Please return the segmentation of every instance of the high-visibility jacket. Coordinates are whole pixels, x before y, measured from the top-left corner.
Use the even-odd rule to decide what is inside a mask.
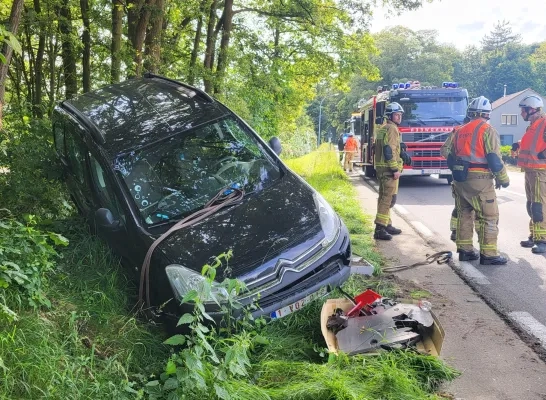
[[[502,156],[500,152],[500,139],[496,130],[486,122],[480,119],[475,119],[459,128],[454,130],[454,134],[453,141],[450,153],[456,158],[462,159],[470,163],[469,172],[476,174],[491,174],[487,157],[488,154],[495,154],[498,162],[502,163]],[[507,174],[506,168],[503,164],[501,168],[495,168],[496,172],[493,173],[500,183],[509,183],[509,178]]]
[[[518,166],[525,168],[536,169],[546,169],[546,160],[537,158],[539,153],[546,149],[546,142],[544,137],[546,128],[546,117],[543,115],[535,121],[527,128],[526,132],[522,138],[518,158]]]
[[[488,169],[484,139],[484,134],[489,125],[485,122],[479,119],[476,119],[464,125],[456,131],[453,144],[455,149],[455,157],[471,163],[470,170],[477,168]]]
[[[378,172],[402,172],[403,168],[403,161],[400,156],[400,133],[396,124],[389,120],[383,125],[376,125],[374,147],[374,166]],[[385,156],[385,146],[390,146],[391,157],[388,161]]]
[[[358,143],[355,137],[350,135],[346,142],[344,148],[345,151],[357,151],[358,149]]]

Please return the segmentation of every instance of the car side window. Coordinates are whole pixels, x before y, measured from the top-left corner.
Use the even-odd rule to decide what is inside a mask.
[[[64,138],[65,136],[64,131],[64,127],[62,122],[56,122],[53,127],[54,139],[55,148],[59,156],[63,157],[64,158],[66,154],[65,153],[65,142]]]
[[[90,166],[93,185],[94,189],[98,196],[102,205],[110,210],[115,218],[119,218],[125,222],[126,220],[126,216],[118,199],[102,167],[96,158],[89,154]]]
[[[85,177],[84,173],[85,169],[85,146],[76,133],[76,127],[70,123],[66,125],[65,145],[67,161],[75,177],[79,184],[85,185]]]

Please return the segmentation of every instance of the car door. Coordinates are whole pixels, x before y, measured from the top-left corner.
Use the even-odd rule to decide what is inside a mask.
[[[119,221],[116,227],[106,228],[97,226],[97,234],[106,241],[116,254],[123,258],[124,266],[130,269],[132,273],[138,271],[141,260],[139,248],[139,239],[135,234],[136,230],[123,205],[116,193],[113,185],[108,175],[105,171],[105,167],[99,162],[98,158],[89,153],[88,157],[92,191],[100,208],[104,208],[110,210],[115,221]]]
[[[92,221],[95,207],[91,191],[88,185],[88,171],[86,163],[86,155],[88,151],[87,147],[83,140],[83,134],[81,128],[72,122],[73,121],[64,121],[56,124],[56,136],[61,136],[60,130],[63,129],[64,137],[64,156],[62,159],[66,172],[66,182],[73,200],[81,215],[82,215],[90,221]]]

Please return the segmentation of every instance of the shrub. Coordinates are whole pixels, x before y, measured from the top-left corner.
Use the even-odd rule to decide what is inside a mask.
[[[68,245],[68,240],[61,235],[51,232],[43,232],[36,228],[36,220],[34,216],[28,216],[25,224],[17,222],[5,208],[0,218],[0,321],[4,318],[11,320],[17,319],[16,313],[10,308],[11,304],[26,304],[34,307],[51,305],[44,293],[43,287],[47,279],[47,273],[51,271],[55,265],[54,260],[58,255],[53,245]]]

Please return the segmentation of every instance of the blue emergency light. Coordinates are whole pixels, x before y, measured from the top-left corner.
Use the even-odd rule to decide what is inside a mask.
[[[410,82],[406,82],[408,83],[405,83],[405,88],[408,89],[411,87],[411,83]]]
[[[392,84],[392,89],[396,90],[397,88],[398,90],[399,85],[397,84]]]
[[[405,83],[399,83],[399,87],[400,89],[404,89],[405,87]]]
[[[458,88],[459,86],[460,85],[456,82],[443,82],[442,85],[443,88]]]

